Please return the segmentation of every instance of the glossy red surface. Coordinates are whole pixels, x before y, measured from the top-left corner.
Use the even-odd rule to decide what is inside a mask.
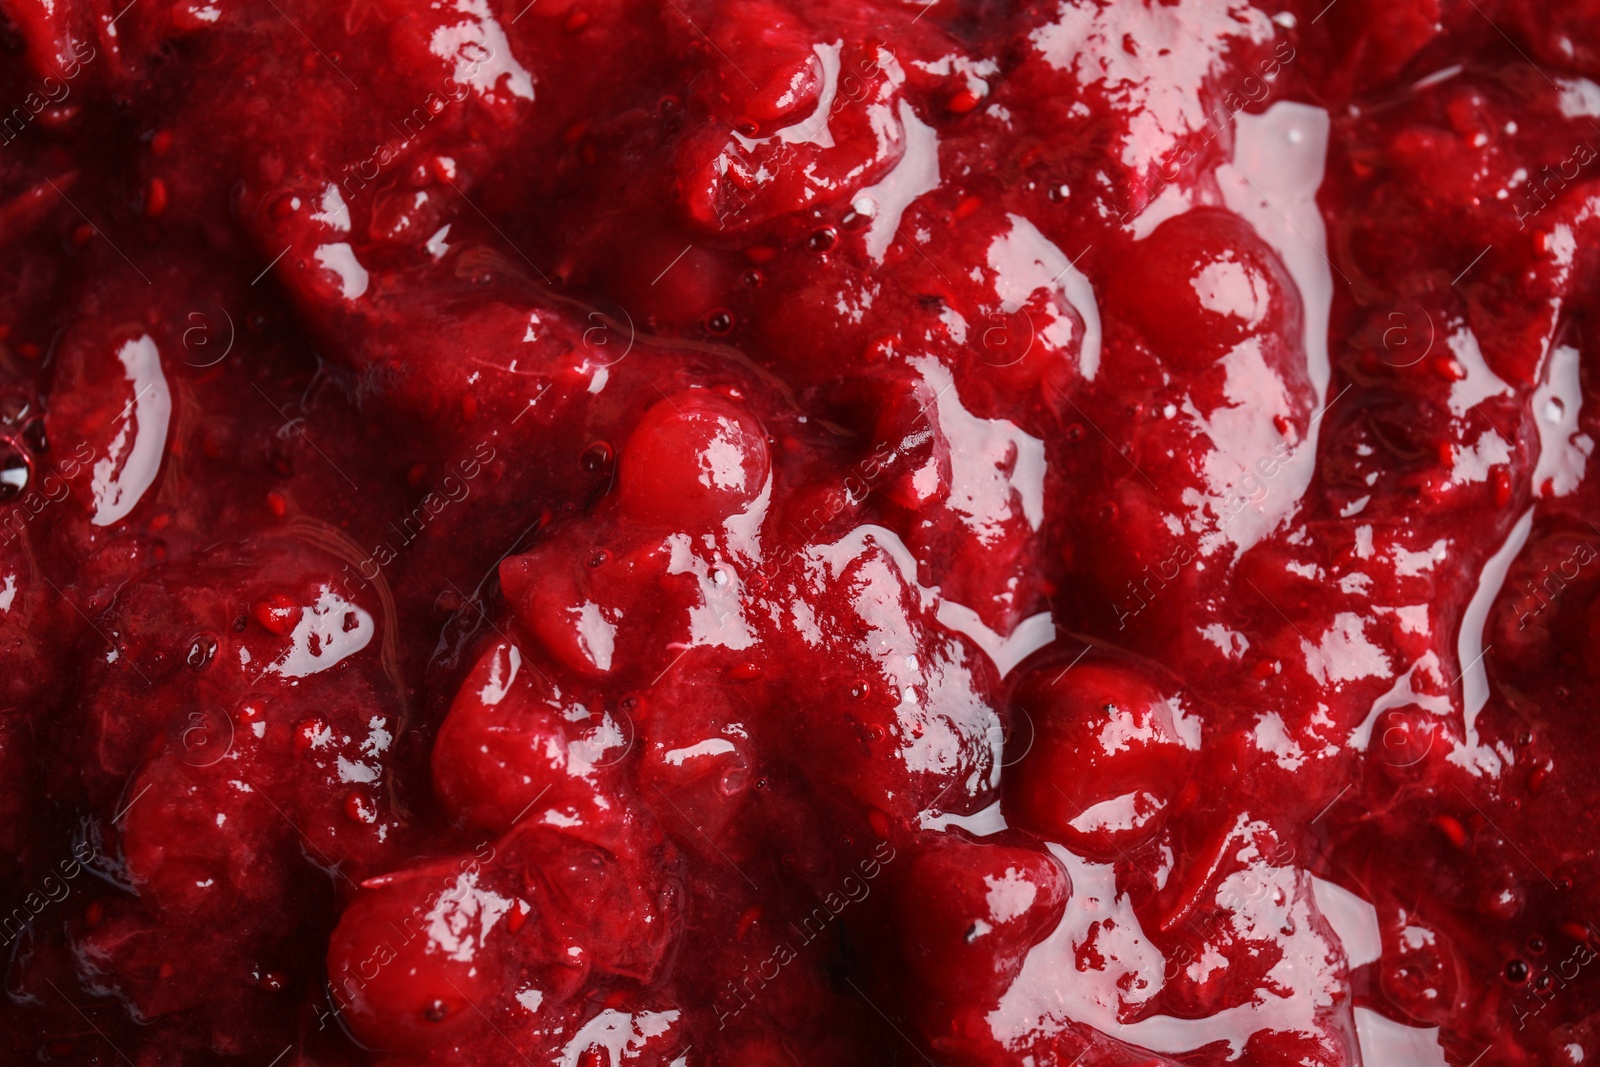
[[[1519,0],[1053,0],[1044,3],[436,1],[0,0],[0,940],[7,951],[0,1062],[21,1064],[624,1065],[1577,1065],[1600,1057],[1595,644],[1600,603],[1592,333],[1600,210],[1600,4]]]

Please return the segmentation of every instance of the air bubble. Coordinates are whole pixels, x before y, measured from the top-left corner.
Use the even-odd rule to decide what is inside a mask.
[[[735,796],[746,789],[750,781],[749,771],[744,766],[734,766],[724,772],[719,781],[719,789],[724,796]]]
[[[208,668],[215,656],[218,646],[218,642],[216,636],[208,632],[197,634],[191,639],[185,659],[187,665],[192,671],[201,672]]]
[[[26,490],[31,480],[32,470],[31,460],[25,450],[9,440],[0,440],[0,504],[14,500]]]

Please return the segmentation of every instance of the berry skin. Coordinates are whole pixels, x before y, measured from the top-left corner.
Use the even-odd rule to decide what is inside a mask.
[[[270,594],[255,602],[251,608],[252,615],[259,624],[271,633],[279,636],[289,634],[298,622],[301,614],[301,609],[292,599],[282,594]]]
[[[1203,370],[1248,336],[1268,332],[1294,337],[1300,320],[1298,291],[1277,255],[1242,218],[1222,209],[1196,209],[1169,219],[1133,247],[1125,264],[1114,274],[1109,299],[1113,308],[1128,316],[1139,327],[1159,357],[1185,370]]]
[[[1178,700],[1166,694],[1144,670],[1128,664],[1087,660],[1064,671],[1047,663],[1021,683],[1015,697],[1016,710],[1031,720],[1033,744],[1003,782],[1006,808],[1019,825],[1088,855],[1112,859],[1152,838],[1162,824],[1177,787],[1184,782],[1199,724],[1184,725]]]
[[[469,824],[504,833],[539,800],[545,808],[591,803],[596,787],[571,760],[572,746],[581,743],[562,714],[573,710],[516,647],[502,642],[488,649],[459,691],[434,746],[432,761],[435,785],[449,810]]]
[[[506,937],[506,919],[516,906],[514,896],[501,892],[478,857],[470,856],[416,868],[360,890],[333,932],[327,959],[332,1002],[352,1031],[366,1043],[379,1048],[426,1047],[450,1040],[476,1012],[474,1005],[489,1004],[496,992],[502,940]]]
[[[619,491],[622,514],[638,522],[696,531],[717,525],[748,507],[766,489],[770,466],[764,431],[757,420],[730,402],[711,394],[688,392],[664,398],[649,409],[635,428],[622,449]]]
[[[935,841],[912,860],[897,898],[896,911],[900,947],[911,975],[936,999],[949,1003],[979,1005],[995,1003],[1015,977],[1028,950],[1051,931],[1060,920],[1071,892],[1070,880],[1058,860],[1037,848],[973,841],[952,835]]]

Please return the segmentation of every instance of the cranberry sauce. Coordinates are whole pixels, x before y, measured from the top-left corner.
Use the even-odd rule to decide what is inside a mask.
[[[1600,754],[1600,510],[1590,324],[1600,278],[1600,5],[1590,0],[787,0],[351,0],[0,0],[0,940],[6,951],[0,1063],[326,1067],[931,1064],[940,1067],[1575,1065],[1600,1057]]]

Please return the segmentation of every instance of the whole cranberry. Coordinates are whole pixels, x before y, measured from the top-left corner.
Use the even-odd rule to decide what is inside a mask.
[[[421,1048],[457,1037],[465,1020],[477,1017],[474,1005],[488,1004],[497,990],[500,939],[507,937],[506,918],[516,907],[513,896],[488,885],[491,875],[475,855],[447,860],[370,882],[359,891],[332,934],[327,959],[330,998],[346,1024],[361,1041],[378,1048]]]
[[[1199,370],[1211,365],[1247,336],[1269,331],[1292,336],[1298,331],[1300,312],[1298,291],[1279,258],[1241,217],[1223,209],[1200,208],[1169,219],[1133,247],[1125,264],[1113,274],[1108,296],[1111,314],[1123,313],[1140,329],[1159,357],[1184,369]]]
[[[640,522],[687,529],[709,528],[744,510],[765,488],[771,466],[764,431],[757,420],[726,399],[700,391],[689,391],[661,399],[647,411],[626,442],[620,457],[620,508],[626,516]]]

